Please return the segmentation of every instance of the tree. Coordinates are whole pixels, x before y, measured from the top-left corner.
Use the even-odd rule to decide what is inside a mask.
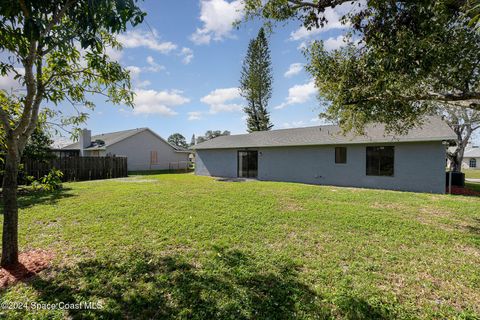
[[[43,160],[49,159],[53,157],[51,150],[51,146],[53,141],[43,125],[37,125],[37,126],[28,140],[22,155],[25,157],[30,159]]]
[[[19,162],[28,140],[37,126],[41,104],[49,115],[61,117],[62,112],[57,106],[61,103],[69,103],[77,110],[77,104],[91,109],[95,107],[90,98],[95,94],[104,95],[111,103],[123,103],[133,107],[133,94],[130,88],[130,79],[129,72],[121,67],[119,63],[108,59],[107,49],[120,47],[113,35],[125,31],[128,23],[135,25],[142,22],[145,14],[137,7],[135,0],[108,0],[100,1],[78,0],[60,0],[42,1],[20,0],[18,1],[1,1],[0,10],[0,50],[7,58],[0,61],[0,74],[4,76],[13,75],[20,85],[24,87],[20,92],[0,90],[0,123],[5,135],[6,154],[3,187],[4,220],[3,227],[1,266],[18,263],[18,228],[17,177]],[[77,124],[86,118],[86,113],[79,113],[72,117],[62,118],[61,124]]]
[[[168,137],[168,142],[173,145],[182,148],[188,148],[188,145],[184,136],[179,133],[174,133]]]
[[[53,142],[49,133],[46,125],[44,121],[39,121],[37,125],[32,134],[27,141],[22,156],[26,158],[38,160],[45,160],[54,157],[51,151],[51,146]],[[1,127],[0,130],[0,148],[1,152],[0,156],[2,163],[5,161],[5,157],[7,153],[5,143],[5,133]]]
[[[327,111],[321,115],[339,122],[345,130],[354,128],[361,132],[367,122],[382,122],[387,124],[387,129],[402,131],[421,122],[424,115],[432,112],[439,103],[461,109],[466,107],[480,111],[480,43],[478,30],[469,25],[470,21],[465,14],[467,9],[464,1],[390,1],[372,0],[343,16],[342,21],[350,27],[350,42],[340,50],[327,51],[321,42],[315,42],[305,51],[309,61],[308,70],[314,79]],[[341,0],[312,1],[268,0],[264,2],[246,0],[248,15],[260,15],[267,19],[282,21],[290,19],[300,19],[305,27],[310,29],[324,26],[327,21],[325,14],[325,8],[345,3],[361,3]]]
[[[230,135],[230,131],[225,130],[223,132],[219,130],[211,131],[213,130],[207,130],[204,136],[199,136],[197,139],[197,144],[220,136],[226,136]]]
[[[463,108],[464,109],[449,107],[444,107],[439,111],[444,116],[447,123],[457,135],[456,144],[453,150],[449,149],[447,152],[447,156],[450,161],[450,170],[457,172],[461,172],[464,152],[474,132],[480,128],[480,111]]]
[[[265,131],[269,130],[274,126],[270,122],[269,114],[267,110],[268,102],[272,94],[272,73],[270,53],[268,42],[265,33],[264,28],[261,28],[256,38],[250,41],[245,59],[242,67],[240,83],[240,92],[247,102],[247,106],[243,109],[247,115],[247,129],[249,132],[258,131]]]
[[[190,146],[191,146],[195,145],[196,141],[195,134],[193,134],[191,139]]]

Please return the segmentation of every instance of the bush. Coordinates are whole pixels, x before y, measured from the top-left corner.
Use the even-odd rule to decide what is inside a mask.
[[[57,169],[53,168],[50,172],[39,180],[35,180],[32,182],[32,186],[34,190],[42,190],[51,192],[62,188],[62,183],[61,179],[63,176],[63,172]]]

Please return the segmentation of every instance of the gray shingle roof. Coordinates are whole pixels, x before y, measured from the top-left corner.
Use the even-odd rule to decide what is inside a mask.
[[[143,131],[148,130],[148,128],[138,128],[134,129],[114,132],[95,135],[91,137],[92,143],[96,140],[100,140],[104,141],[105,145],[101,146],[92,146],[85,149],[90,150],[94,150],[103,149],[107,146],[111,145],[117,142]],[[71,144],[64,147],[61,149],[80,149],[80,142],[75,143]]]
[[[396,135],[386,134],[384,125],[379,124],[375,125],[370,125],[365,128],[365,135],[356,135],[353,133],[342,134],[341,129],[337,126],[331,125],[286,129],[258,132],[246,134],[217,137],[194,146],[193,149],[215,149],[236,148],[259,147],[297,146],[318,145],[352,144],[371,143],[396,142],[431,141],[453,140],[455,138],[454,132],[449,128],[447,124],[438,117],[428,117],[425,121],[422,127],[416,127],[412,129],[405,135]]]
[[[105,143],[102,145],[92,145],[84,150],[101,150],[111,145],[134,135],[144,131],[149,131],[160,139],[174,148],[178,152],[189,152],[176,147],[172,145],[153,131],[148,128],[138,128],[134,129],[127,130],[101,134],[92,136],[91,139],[92,143],[97,140],[101,140]],[[62,149],[72,149],[76,150],[80,149],[80,144],[77,142],[63,147]]]
[[[479,157],[480,159],[480,147],[474,147],[465,151],[464,156],[465,157]]]

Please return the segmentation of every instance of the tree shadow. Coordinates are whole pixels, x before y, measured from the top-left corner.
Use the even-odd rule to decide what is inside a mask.
[[[62,188],[62,189],[50,192],[46,191],[39,191],[27,190],[29,191],[22,190],[18,195],[18,205],[19,209],[27,208],[39,204],[54,204],[58,202],[58,200],[65,198],[73,197],[75,195],[69,192],[71,188]],[[3,208],[3,199],[0,195],[0,208]],[[3,210],[1,210],[0,214],[2,214]]]
[[[193,172],[193,170],[189,169],[186,171],[185,169],[181,169],[177,170],[178,169],[173,169],[169,170],[167,169],[165,170],[158,170],[138,171],[130,171],[128,172],[128,176],[146,176],[164,174],[178,174],[183,173],[187,174]]]
[[[124,257],[97,258],[81,262],[73,267],[55,270],[50,279],[35,278],[29,284],[38,292],[41,303],[58,303],[101,302],[102,307],[98,309],[82,310],[68,310],[68,316],[74,319],[112,319],[121,318],[144,319],[164,319],[181,318],[204,319],[295,319],[302,318],[329,319],[339,314],[348,319],[392,319],[387,308],[373,306],[364,300],[346,295],[336,307],[299,280],[298,267],[291,263],[279,262],[274,265],[275,270],[266,269],[262,264],[239,250],[228,250],[216,248],[215,253],[203,266],[187,262],[180,256],[168,256],[158,257],[144,251],[135,251]]]
[[[464,228],[468,231],[474,242],[477,247],[480,247],[480,218],[473,218],[473,223],[470,225],[469,225],[462,227],[460,225],[460,228]]]

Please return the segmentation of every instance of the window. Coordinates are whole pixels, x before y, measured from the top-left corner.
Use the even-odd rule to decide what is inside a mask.
[[[377,146],[375,147],[366,147],[366,175],[379,176],[394,176],[394,146]]]
[[[335,147],[335,163],[338,163],[343,164],[347,162],[347,151],[346,147]]]
[[[471,158],[469,162],[469,167],[472,168],[476,168],[477,166],[476,160],[475,158]]]

